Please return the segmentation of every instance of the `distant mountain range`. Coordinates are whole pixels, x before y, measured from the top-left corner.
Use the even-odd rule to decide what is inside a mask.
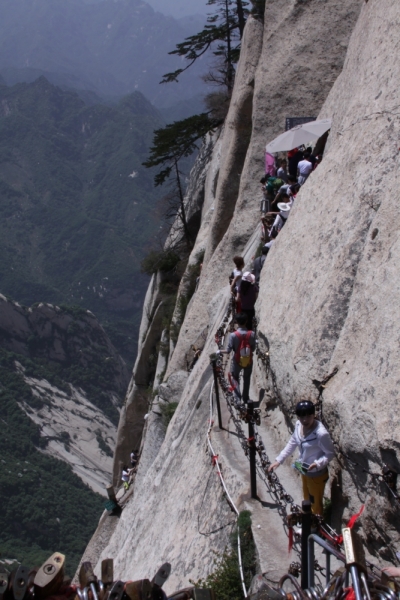
[[[181,59],[167,54],[186,36],[199,30],[204,22],[202,17],[186,17],[178,21],[153,10],[147,3],[140,0],[105,0],[94,3],[87,3],[82,0],[3,0],[0,4],[0,71],[9,85],[19,81],[30,81],[43,73],[56,84],[74,88],[91,90],[101,96],[114,97],[140,91],[154,104],[160,107],[172,106],[175,102],[204,93],[205,85],[198,75],[208,70],[204,61],[198,61],[181,79],[181,83],[159,85],[162,75],[181,66]]]
[[[115,106],[96,105],[88,106],[74,93],[62,91],[43,77],[30,84],[18,84],[12,87],[0,86],[0,254],[0,291],[27,305],[41,301],[71,305],[79,304],[95,312],[123,356],[132,364],[141,309],[148,278],[140,273],[140,264],[150,239],[161,227],[155,211],[161,192],[153,187],[153,174],[142,166],[153,138],[153,130],[163,124],[161,116],[139,91],[127,96]]]

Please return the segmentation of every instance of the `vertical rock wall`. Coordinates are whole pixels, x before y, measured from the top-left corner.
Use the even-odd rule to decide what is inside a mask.
[[[384,460],[397,468],[398,435],[397,386],[398,344],[396,330],[398,315],[396,264],[399,250],[396,199],[398,164],[398,126],[397,65],[393,58],[398,50],[399,5],[395,0],[286,2],[273,0],[267,3],[264,31],[251,19],[247,26],[255,41],[245,38],[228,125],[215,148],[208,172],[201,227],[196,249],[207,249],[199,287],[188,308],[175,349],[169,361],[165,385],[180,403],[163,440],[149,428],[143,445],[153,457],[141,465],[133,495],[103,556],[115,556],[117,577],[147,577],[150,565],[170,559],[174,568],[169,590],[188,583],[188,579],[206,575],[212,568],[211,550],[221,551],[229,537],[229,516],[211,474],[204,444],[211,381],[207,355],[215,349],[213,338],[230,298],[227,283],[232,255],[242,253],[248,266],[259,242],[259,179],[263,172],[265,144],[283,129],[285,116],[320,115],[334,120],[325,159],[301,190],[289,220],[264,265],[257,309],[263,343],[269,344],[273,381],[259,368],[254,370],[253,393],[264,387],[271,407],[265,426],[279,447],[288,437],[287,421],[281,417],[302,397],[318,398],[313,379],[320,381],[336,367],[340,368],[324,390],[324,415],[334,437],[362,467],[336,466],[333,494],[336,524],[364,500],[368,502],[363,524],[369,551],[389,560],[392,544],[398,541],[398,512],[362,469],[363,465],[378,473]],[[235,168],[234,149],[238,139],[234,124],[239,121],[242,108],[246,124],[251,94],[252,128],[237,193],[227,184]],[[241,507],[247,491],[238,468],[221,441],[221,455],[226,464],[226,478],[235,499]],[[187,350],[206,329],[209,333],[202,356],[190,375],[184,377]],[[354,31],[342,74],[331,88],[342,67],[346,48],[361,7],[361,16]],[[205,536],[202,526],[206,522],[208,531],[219,531]],[[292,477],[282,468],[283,481]],[[254,95],[250,90],[254,70]]]
[[[397,82],[399,74],[398,62],[392,59],[399,53],[400,39],[398,33],[400,6],[391,0],[370,0],[362,9],[359,21],[352,35],[344,67],[319,116],[333,118],[333,124],[324,161],[311,176],[297,198],[293,213],[269,257],[262,275],[259,308],[260,328],[269,341],[272,366],[281,400],[288,409],[301,397],[317,398],[318,392],[312,380],[321,380],[338,367],[338,372],[328,383],[323,394],[324,415],[334,438],[356,464],[345,459],[334,480],[333,495],[336,525],[364,502],[367,506],[361,522],[370,553],[380,554],[383,559],[392,559],[400,538],[399,509],[388,496],[386,487],[364,471],[380,474],[384,462],[400,473],[398,396],[399,364],[398,326],[400,315],[398,272],[400,246],[398,205],[399,161],[400,105]]]

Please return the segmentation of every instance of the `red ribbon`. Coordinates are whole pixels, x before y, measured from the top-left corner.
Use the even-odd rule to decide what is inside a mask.
[[[353,587],[349,587],[351,588],[345,588],[345,590],[347,593],[345,597],[345,600],[355,600],[356,598],[355,593]]]
[[[293,546],[294,538],[293,531],[293,527],[289,527],[288,530],[288,539],[289,537],[288,546],[288,553],[290,554],[292,550]]]
[[[213,455],[212,458],[212,465],[215,466],[218,460],[219,456],[220,455]]]
[[[362,514],[364,510],[365,506],[366,505],[361,505],[360,511],[356,514],[351,517],[347,525],[348,528],[352,529],[354,525],[357,520]],[[338,538],[337,542],[340,544],[344,543],[343,542],[343,537],[341,534]]]

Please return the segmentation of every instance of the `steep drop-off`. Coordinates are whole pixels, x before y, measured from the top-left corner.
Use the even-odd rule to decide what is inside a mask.
[[[269,350],[270,373],[260,359],[256,360],[250,396],[261,399],[262,419],[260,430],[272,461],[288,438],[293,422],[293,404],[305,397],[317,400],[322,390],[323,417],[342,453],[332,466],[327,492],[332,497],[334,526],[339,528],[363,502],[366,507],[360,522],[367,551],[375,562],[392,562],[399,539],[398,508],[377,478],[384,463],[399,472],[398,453],[399,426],[397,405],[398,355],[398,221],[395,200],[399,167],[398,64],[392,59],[399,51],[398,28],[400,9],[396,0],[358,2],[284,2],[277,0],[267,3],[264,30],[256,22],[248,21],[230,112],[207,169],[202,223],[194,252],[206,250],[199,286],[187,309],[178,340],[169,357],[166,374],[147,418],[142,457],[132,497],[102,557],[114,555],[118,577],[145,577],[150,565],[169,559],[174,570],[167,588],[172,590],[210,572],[213,567],[212,551],[221,552],[228,540],[230,518],[205,445],[212,380],[208,355],[217,349],[213,338],[225,315],[230,296],[227,282],[233,254],[243,254],[247,268],[260,242],[258,181],[263,172],[264,145],[284,129],[284,117],[313,115],[332,118],[333,123],[324,159],[300,191],[288,222],[269,255],[262,272],[257,311],[260,350]],[[214,426],[213,439],[230,492],[240,508],[251,509],[261,570],[276,579],[286,571],[291,560],[286,554],[287,542],[276,507],[259,479],[260,503],[249,500],[248,467],[227,412],[223,408],[224,432]],[[246,80],[256,59],[249,144],[240,174],[235,163],[235,110],[245,110],[243,123],[248,122],[249,91]],[[291,468],[283,465],[277,474],[297,503],[301,500],[300,484]],[[180,401],[165,437],[156,403]],[[187,354],[203,335],[203,352],[191,373],[187,368]],[[237,199],[223,182],[240,175]],[[316,387],[337,368],[324,389]],[[122,419],[120,425],[129,441],[129,428]],[[123,457],[116,452],[116,471]],[[224,221],[221,214],[233,215]]]

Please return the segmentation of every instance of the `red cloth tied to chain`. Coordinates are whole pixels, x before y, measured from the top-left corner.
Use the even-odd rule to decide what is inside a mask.
[[[330,535],[325,531],[322,529],[320,529],[320,534],[324,537],[329,541],[334,544],[339,544],[339,545],[343,543],[343,537],[340,533],[340,535]],[[352,516],[349,521],[347,525],[348,528],[352,529],[354,525],[357,520],[362,514],[364,510],[365,506],[366,505],[362,505],[359,512]]]
[[[290,554],[292,550],[294,541],[293,527],[289,526],[288,531],[288,553]]]
[[[365,506],[366,505],[361,505],[360,511],[356,514],[351,517],[347,525],[348,528],[352,529],[357,520],[362,514],[364,510]],[[337,540],[339,544],[342,544],[343,542],[343,536],[341,535],[339,535],[338,540]]]
[[[218,460],[219,456],[220,455],[214,455],[210,458],[212,458],[212,465],[215,466]]]
[[[348,587],[350,588],[345,588],[345,590],[343,591],[347,592],[345,598],[345,600],[356,600],[355,592],[354,591],[353,587]]]

